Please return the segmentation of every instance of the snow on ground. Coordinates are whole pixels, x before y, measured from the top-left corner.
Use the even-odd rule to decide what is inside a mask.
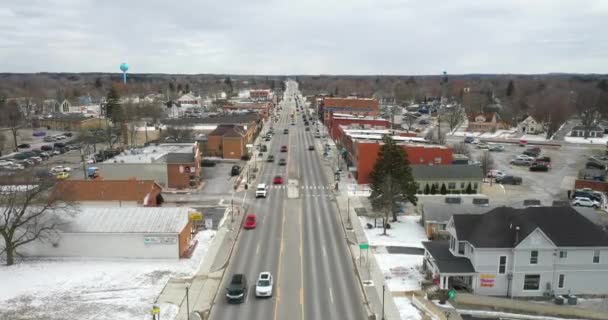
[[[406,297],[394,297],[395,304],[396,304],[399,311],[401,320],[421,320],[422,316],[419,310],[413,306],[411,300]]]
[[[389,222],[391,228],[387,230],[387,235],[383,235],[383,229],[379,228],[367,229],[365,224],[369,223],[374,224],[374,219],[370,218],[360,217],[361,222],[366,234],[366,236],[371,246],[395,246],[408,247],[423,248],[421,241],[429,241],[423,227],[419,223],[421,216],[398,216],[398,222]],[[382,225],[381,220],[379,224],[380,227]]]
[[[385,281],[390,292],[396,292],[415,291],[421,289],[420,283],[424,278],[423,274],[420,271],[423,261],[424,255],[391,254],[375,254],[375,257],[384,275]]]
[[[608,313],[608,298],[603,299],[601,298],[584,298],[578,297],[577,305],[575,306],[582,308],[595,310]],[[537,303],[554,305],[554,301],[532,301]]]
[[[70,259],[66,258],[46,259],[29,259],[9,267],[0,267],[0,319],[24,320],[29,319],[64,320],[111,319],[116,320],[149,319],[151,307],[170,277],[192,277],[198,270],[216,231],[202,231],[195,237],[199,242],[191,259],[175,260],[145,259]],[[166,316],[160,319],[171,319],[171,315],[178,312],[168,305],[161,309]]]
[[[488,318],[497,319],[495,318],[502,319],[507,319],[530,320],[566,320],[565,318],[561,318],[544,316],[540,316],[519,314],[503,312],[494,311],[476,310],[463,310],[459,309],[458,311],[460,314],[469,315],[477,317]],[[582,319],[568,319],[571,320],[584,320]]]
[[[605,145],[608,141],[608,136],[605,136],[601,138],[589,138],[585,139],[584,137],[574,137],[566,136],[564,139],[565,141],[570,143],[585,144],[594,144]]]
[[[529,134],[525,134],[519,138],[518,138],[519,140],[536,141],[547,141],[546,135],[543,133],[537,135]]]

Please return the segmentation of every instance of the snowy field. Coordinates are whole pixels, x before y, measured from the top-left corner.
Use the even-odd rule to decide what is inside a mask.
[[[0,319],[22,320],[29,319],[62,320],[112,319],[113,320],[150,319],[150,309],[170,277],[192,277],[199,268],[215,231],[204,231],[197,234],[198,245],[191,259],[176,260],[124,259],[45,259],[25,260],[11,267],[0,266]],[[177,307],[163,304],[161,319],[173,319],[177,313]]]
[[[585,139],[584,137],[573,137],[567,136],[564,138],[566,142],[580,144],[592,144],[605,145],[608,141],[608,136],[605,136],[601,138],[589,138]]]
[[[421,290],[421,285],[420,284],[424,277],[420,270],[422,266],[424,255],[390,254],[375,254],[375,257],[384,275],[386,285],[387,285],[390,292],[403,292]]]
[[[365,229],[366,236],[371,246],[393,246],[408,247],[423,248],[421,241],[428,241],[428,239],[423,228],[419,223],[421,216],[398,216],[398,222],[389,222],[391,228],[387,230],[387,236],[383,235],[383,228],[366,229],[366,225],[368,222],[372,224],[374,223],[373,219],[368,219],[364,217],[360,217],[362,225]],[[378,225],[382,225],[381,221]]]
[[[395,304],[396,304],[400,314],[401,320],[421,320],[422,316],[420,312],[417,308],[413,306],[411,300],[406,297],[394,297]]]

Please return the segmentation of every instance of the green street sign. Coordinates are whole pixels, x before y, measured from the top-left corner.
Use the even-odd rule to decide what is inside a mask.
[[[362,251],[363,250],[365,249],[365,250],[369,249],[369,244],[367,243],[361,243],[360,245],[359,243],[359,247]]]

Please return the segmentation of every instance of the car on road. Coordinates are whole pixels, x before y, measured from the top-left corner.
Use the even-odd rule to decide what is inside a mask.
[[[477,149],[484,149],[489,150],[490,148],[491,147],[487,144],[483,143],[480,143],[477,145]]]
[[[281,146],[280,151],[281,152],[287,152],[288,150],[286,145],[282,145],[284,146]]]
[[[321,137],[320,132],[319,134],[318,132],[314,134],[315,139],[316,138],[320,138]]]
[[[475,138],[468,136],[470,137],[465,137],[464,139],[464,143],[469,143],[467,144],[473,143],[474,139]]]
[[[40,137],[42,137],[46,135],[46,132],[42,131],[35,131],[33,134],[33,136]]]
[[[67,172],[60,172],[56,174],[55,175],[56,178],[61,180],[68,179],[70,176],[71,175]]]
[[[517,158],[510,160],[510,164],[518,166],[528,166],[532,164],[532,160]]]
[[[263,152],[267,152],[268,150],[268,149],[266,145],[262,145],[261,148],[261,150],[259,151]]]
[[[258,184],[256,189],[255,194],[256,198],[266,198],[268,189],[266,184],[262,183],[263,184]]]
[[[255,290],[256,297],[271,297],[273,294],[273,278],[270,272],[261,272],[258,277],[258,279],[256,283],[256,292]]]
[[[489,170],[486,176],[486,177],[491,178],[493,178],[502,177],[506,175],[503,171],[494,169],[490,170]]]
[[[19,144],[18,147],[20,149],[26,149],[31,147],[30,144],[22,143],[24,144]]]
[[[496,183],[502,184],[506,184],[519,185],[522,183],[522,178],[517,176],[509,175],[503,175],[505,176],[497,177],[496,178]]]
[[[245,274],[234,274],[227,289],[226,295],[226,299],[228,303],[240,303],[244,302],[248,289],[247,280]]]
[[[291,125],[295,125],[295,122],[291,122]]]
[[[267,142],[271,141],[271,137],[269,136],[267,136],[263,139]]]
[[[54,148],[50,145],[42,145],[40,148],[40,150],[45,151],[52,151],[53,149]]]
[[[288,134],[289,132],[289,130],[288,129],[284,129],[283,132],[284,134]]]
[[[308,149],[309,151],[313,151],[314,150],[314,146],[313,145],[309,145]]]
[[[310,131],[310,128],[309,127],[305,127],[305,131]]]
[[[244,228],[247,229],[255,229],[257,224],[256,214],[248,214],[245,218],[244,224]]]
[[[588,161],[586,164],[586,168],[589,169],[593,169],[606,170],[606,166],[602,164],[592,161]]]
[[[271,162],[270,163],[274,162],[274,157],[273,155],[269,155],[267,158],[267,162]]]
[[[501,152],[505,150],[505,147],[502,145],[492,145],[491,147],[490,145],[489,151],[494,152]]]
[[[49,136],[47,136],[43,138],[43,141],[46,142],[52,142],[56,141],[56,138]]]
[[[286,159],[282,158],[281,158],[278,163],[280,166],[283,166],[287,164]]]
[[[273,178],[273,184],[277,185],[281,185],[283,182],[283,178],[280,176],[278,175]]]
[[[529,167],[529,171],[540,172],[545,172],[549,171],[549,167],[543,164],[540,164],[536,163],[538,164],[533,164]]]
[[[582,206],[586,207],[599,208],[600,204],[598,201],[595,201],[585,197],[575,197],[571,204],[574,206]]]
[[[241,170],[240,166],[236,165],[233,165],[231,169],[231,176],[237,176],[239,175]]]

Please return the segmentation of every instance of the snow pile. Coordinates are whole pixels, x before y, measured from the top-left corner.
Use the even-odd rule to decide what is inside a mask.
[[[399,311],[401,320],[421,320],[422,316],[419,310],[413,306],[410,299],[405,297],[394,297],[395,304],[396,304]]]
[[[61,320],[111,319],[115,320],[148,319],[153,304],[170,277],[192,277],[199,268],[216,231],[202,231],[196,237],[198,244],[191,259],[177,260],[142,259],[47,259],[27,260],[13,266],[0,268],[0,319],[34,319]],[[176,307],[167,305],[160,310],[168,316],[162,318],[169,319],[172,312],[177,313]]]
[[[416,291],[421,289],[420,281],[424,280],[424,276],[420,271],[423,261],[424,255],[390,254],[375,254],[375,257],[384,275],[386,285],[388,286],[389,291],[394,292]]]
[[[369,223],[374,224],[374,218],[369,219],[364,217],[360,217],[362,225],[365,229],[366,236],[371,246],[395,246],[408,247],[423,248],[421,241],[429,241],[423,227],[419,223],[421,216],[398,216],[398,222],[389,222],[391,228],[387,230],[387,235],[383,235],[383,228],[379,228],[367,229],[365,224]],[[382,225],[381,219],[377,219],[379,227]]]
[[[585,139],[584,137],[574,137],[566,136],[564,139],[566,142],[580,144],[592,144],[605,145],[608,141],[608,136],[606,136],[599,138],[589,138]]]

